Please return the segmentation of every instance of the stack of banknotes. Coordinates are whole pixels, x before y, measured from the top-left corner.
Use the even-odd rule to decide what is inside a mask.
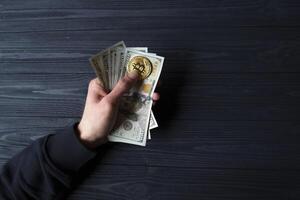
[[[126,47],[124,42],[121,41],[102,51],[91,57],[89,61],[102,85],[107,91],[112,90],[119,80],[127,73],[135,71],[139,74],[139,81],[129,92],[122,97],[120,105],[118,117],[114,128],[108,137],[109,141],[114,142],[119,142],[137,145],[145,146],[147,139],[151,139],[150,130],[159,127],[151,109],[152,105],[152,97],[160,75],[163,66],[164,58],[153,53],[149,53],[147,47]]]

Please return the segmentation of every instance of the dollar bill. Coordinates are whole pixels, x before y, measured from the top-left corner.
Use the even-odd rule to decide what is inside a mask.
[[[133,71],[137,71],[140,75],[142,79],[139,85],[132,89],[131,92],[134,92],[139,94],[145,97],[146,98],[151,98],[158,81],[162,68],[164,60],[164,58],[160,56],[154,55],[147,53],[142,53],[144,52],[128,49],[126,49],[125,58],[124,68],[129,72]]]
[[[147,53],[148,52],[148,48],[146,47],[128,47],[125,49],[132,50],[139,51]]]
[[[110,85],[109,69],[109,56],[108,58],[109,51],[107,50],[105,51],[104,51],[100,59],[102,63],[102,71],[104,71],[104,78],[105,76],[104,80],[106,81],[106,90],[109,90],[111,88]]]
[[[107,77],[108,65],[107,60],[108,50],[105,50],[93,56],[89,59],[90,63],[94,70],[98,78],[105,88],[107,88],[109,87],[108,82],[108,75]]]
[[[158,125],[157,120],[156,120],[152,110],[151,110],[149,119],[148,134],[148,140],[151,140],[151,133],[150,129],[151,130],[158,127]]]
[[[112,54],[110,54],[111,58],[111,76],[112,84],[112,88],[114,88],[115,82],[115,75],[114,77],[115,73],[115,68],[116,70],[115,61],[115,53],[116,49],[112,49],[110,53]]]
[[[152,110],[151,110],[149,122],[149,130],[159,127],[158,126],[157,120],[156,120]]]
[[[148,140],[151,140],[151,133],[149,128],[148,131]]]
[[[120,41],[109,48],[109,68],[110,86],[110,91],[115,85],[117,80],[115,75],[117,72],[118,71],[116,63],[115,64],[116,58],[116,53],[118,49],[125,49],[126,47],[124,42],[122,41]]]
[[[121,53],[124,52],[125,52],[125,48],[121,47],[118,47],[116,51],[115,62],[116,67],[115,72],[115,82],[116,82],[122,78],[121,75],[122,63],[124,63],[124,61],[120,59],[124,59],[124,57],[121,57]]]
[[[152,104],[152,100],[144,100],[139,96],[136,95],[132,96],[127,96],[122,98],[120,105],[119,113],[117,119],[116,124],[112,132],[108,137],[109,141],[116,142],[120,142],[133,144],[142,146],[146,145],[147,136],[148,132],[149,122]]]
[[[104,83],[103,76],[101,75],[103,75],[100,68],[100,64],[98,63],[98,59],[95,58],[97,57],[94,57],[90,59],[90,63],[96,74],[99,80],[103,87],[104,86],[105,88]]]

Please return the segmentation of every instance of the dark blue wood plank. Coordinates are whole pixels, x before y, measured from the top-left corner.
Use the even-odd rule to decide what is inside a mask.
[[[69,30],[22,33],[0,33],[0,60],[1,68],[0,73],[93,73],[87,61],[90,56],[116,41],[124,39],[129,46],[149,46],[150,51],[155,52],[166,57],[165,70],[181,73],[185,68],[181,66],[187,66],[191,71],[207,73],[258,72],[299,72],[299,68],[297,64],[299,61],[299,48],[300,44],[299,35],[299,28],[270,28],[195,28],[174,29],[175,34],[170,36],[171,29],[163,29],[158,31],[154,29],[148,30],[139,30],[139,34],[133,37],[131,32],[126,30],[68,31]]]
[[[199,73],[194,70],[190,73],[186,67],[186,74],[182,73],[172,73],[165,70],[161,80],[165,83],[161,86],[162,98],[158,110],[158,116],[163,121],[171,119],[192,120],[299,120],[299,99],[300,81],[298,73],[278,73],[208,74]],[[0,77],[1,88],[0,93],[0,116],[22,116],[67,117],[80,117],[84,104],[88,81],[95,76],[92,74],[2,74]]]
[[[190,17],[198,18],[202,20],[197,21],[199,25],[210,25],[214,26],[218,25],[225,26],[231,25],[248,26],[271,25],[279,25],[284,26],[299,25],[299,17],[298,13],[299,1],[291,0],[262,1],[264,0],[248,1],[231,0],[227,1],[207,0],[197,1],[193,0],[177,1],[168,0],[166,1],[119,1],[97,1],[95,0],[87,2],[82,0],[78,0],[70,2],[48,1],[41,1],[37,2],[32,0],[25,3],[22,1],[5,1],[1,3],[2,15],[4,19],[14,20],[27,19],[27,22],[54,19],[64,19],[62,20],[77,18],[81,19],[90,18],[109,18],[111,23],[110,28],[116,27],[114,23],[118,23],[123,22],[124,18],[134,18],[142,23],[142,20],[147,20],[146,17],[151,18],[155,18],[160,17],[162,24],[172,24],[172,17],[174,24],[177,20],[177,26],[184,27],[186,23],[182,23]],[[111,20],[111,18],[119,18],[118,22]],[[52,27],[59,26],[59,23],[54,25],[48,24]],[[160,24],[155,24],[157,28]],[[89,27],[93,28],[92,23]],[[93,24],[97,24],[95,20]],[[121,25],[127,24],[126,22]]]
[[[96,168],[97,173],[93,173],[85,180],[83,185],[79,186],[79,190],[75,191],[69,199],[145,199],[149,200],[162,199],[199,199],[210,200],[223,199],[238,200],[243,199],[248,200],[257,199],[262,200],[285,199],[296,199],[300,193],[298,189],[300,181],[299,176],[295,176],[299,172],[295,171],[277,170],[271,171],[227,169],[219,169],[179,168],[165,167],[133,166],[103,165],[98,165]]]

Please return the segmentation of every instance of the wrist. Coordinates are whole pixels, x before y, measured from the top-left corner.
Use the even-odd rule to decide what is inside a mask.
[[[97,137],[93,134],[88,133],[83,127],[85,127],[81,124],[83,123],[79,123],[77,127],[77,135],[79,140],[86,148],[91,149],[95,149],[101,145],[106,143],[107,142],[107,138],[99,138]]]

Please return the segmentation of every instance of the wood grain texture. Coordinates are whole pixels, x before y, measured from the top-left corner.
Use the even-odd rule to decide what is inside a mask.
[[[100,165],[95,169],[96,173],[92,173],[86,181],[71,195],[70,199],[78,199],[82,198],[97,199],[157,199],[157,197],[164,199],[219,199],[232,199],[236,200],[243,199],[274,199],[284,197],[283,193],[288,193],[291,198],[297,197],[300,192],[295,190],[295,183],[299,183],[299,177],[294,176],[295,172],[278,170],[272,171],[241,170],[233,169],[201,169],[193,168],[191,169],[166,167],[138,166]],[[96,197],[89,194],[98,193]],[[117,177],[111,181],[111,176]],[[262,179],[254,178],[258,176]]]
[[[152,139],[145,148],[122,144],[108,144],[103,153],[90,163],[80,174],[80,183],[70,195],[69,199],[201,199],[209,200],[226,199],[257,199],[268,200],[285,199],[294,200],[299,199],[300,183],[300,105],[300,25],[300,2],[295,0],[256,0],[252,1],[230,0],[225,1],[209,0],[120,1],[78,0],[71,1],[45,0],[38,1],[2,0],[0,4],[0,168],[9,159],[39,137],[52,133],[79,120],[83,109],[88,82],[95,76],[87,61],[91,55],[120,40],[124,40],[128,46],[148,46],[150,50],[166,57],[161,79],[163,84],[159,89],[162,97],[158,105],[154,108],[160,127],[153,131]]]
[[[161,125],[160,130],[153,130],[153,138],[148,144],[147,148],[143,148],[121,144],[113,144],[108,146],[105,153],[101,158],[101,163],[110,165],[139,166],[179,167],[184,168],[233,168],[249,170],[251,169],[264,170],[297,170],[300,166],[298,138],[297,131],[300,125],[297,121],[238,121],[217,121],[203,120],[195,122],[194,120],[171,120],[168,125]],[[1,117],[0,144],[0,154],[4,160],[10,157],[28,145],[37,138],[53,132],[58,129],[65,126],[70,126],[80,118],[12,117]]]
[[[162,116],[162,120],[174,119],[209,120],[298,120],[300,93],[300,82],[299,75],[294,73],[239,73],[207,74],[199,73],[194,70],[190,73],[187,69],[181,73],[175,72],[166,72],[162,76],[162,80],[167,83],[161,88],[163,94],[158,117]],[[1,92],[0,90],[0,101],[1,111],[0,116],[38,116],[45,117],[49,116],[54,117],[80,117],[84,104],[88,81],[94,77],[94,74],[13,74],[7,75],[0,75]],[[174,115],[170,115],[171,112],[177,113]]]

